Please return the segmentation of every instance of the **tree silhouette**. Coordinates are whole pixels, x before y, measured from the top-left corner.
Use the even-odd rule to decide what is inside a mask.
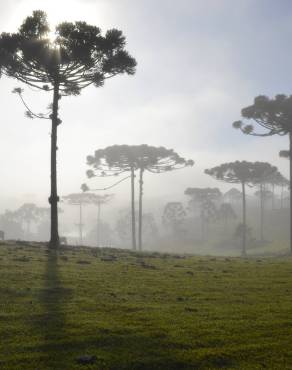
[[[246,220],[246,185],[260,184],[266,177],[271,175],[272,168],[277,172],[277,167],[272,167],[269,163],[261,162],[236,161],[229,163],[225,163],[219,166],[210,169],[206,169],[205,173],[219,180],[224,181],[230,183],[237,183],[241,184],[242,188],[242,254],[244,257],[246,254],[246,231],[247,227]]]
[[[235,203],[240,200],[242,199],[242,194],[239,190],[235,188],[232,188],[225,193],[224,193],[223,197],[230,203]]]
[[[241,110],[242,117],[247,120],[251,120],[252,124],[247,124],[242,121],[237,121],[233,123],[233,127],[240,130],[245,134],[264,137],[276,135],[281,135],[279,136],[288,135],[289,137],[289,151],[285,151],[290,161],[290,184],[292,181],[292,162],[291,158],[292,148],[292,95],[287,96],[283,94],[275,95],[275,99],[260,95],[256,97],[253,104]],[[292,253],[292,190],[290,186],[290,253]],[[261,132],[254,132],[254,123],[265,129]]]
[[[163,147],[156,147],[143,144],[141,145],[116,145],[95,151],[94,156],[87,156],[87,163],[93,167],[93,170],[86,171],[89,177],[98,176],[116,176],[127,171],[131,172],[132,215],[132,241],[133,249],[136,249],[135,207],[134,203],[135,195],[135,187],[134,185],[135,171],[139,169],[139,205],[138,240],[138,249],[142,251],[142,232],[143,216],[142,203],[144,179],[143,178],[145,171],[156,173],[161,173],[183,168],[187,166],[192,166],[194,162],[181,157],[172,149],[167,149]]]
[[[97,221],[97,244],[98,248],[100,246],[101,234],[101,207],[104,205],[109,203],[112,199],[114,195],[115,194],[106,194],[100,195],[94,194],[95,196],[93,199],[93,204],[97,206],[98,210]]]
[[[229,220],[233,220],[237,218],[237,216],[235,212],[230,203],[222,203],[219,208],[218,213],[218,217],[224,221],[224,227],[225,229],[228,221]]]
[[[200,210],[201,228],[201,237],[202,241],[206,240],[208,232],[209,224],[211,221],[215,221],[218,215],[217,212],[217,208],[215,202],[221,200],[222,194],[218,188],[187,188],[184,193],[186,195],[190,197],[189,206],[194,210],[198,204]]]
[[[185,230],[184,230],[183,226],[185,221],[186,213],[186,212],[181,202],[170,202],[168,203],[167,203],[164,209],[162,217],[162,223],[163,225],[166,229],[171,230],[172,233],[175,238],[180,238],[183,234]]]
[[[57,206],[59,199],[57,192],[57,171],[56,162],[57,140],[57,128],[61,121],[58,114],[61,96],[74,95],[80,94],[81,90],[90,85],[97,87],[103,86],[105,80],[121,73],[134,74],[136,62],[125,50],[125,38],[121,31],[114,29],[107,31],[104,37],[98,27],[89,25],[84,22],[66,22],[59,24],[56,28],[56,37],[53,42],[48,36],[49,28],[45,12],[39,11],[33,11],[33,15],[26,18],[16,34],[2,33],[0,37],[0,72],[9,77],[15,78],[24,83],[40,90],[53,92],[52,111],[48,118],[52,121],[51,141],[51,193],[49,200],[51,207],[51,232],[50,247],[59,247],[58,222],[58,215]]]
[[[141,252],[142,248],[142,227],[143,217],[142,219],[143,187],[144,182],[143,177],[146,170],[153,173],[161,173],[181,169],[188,166],[193,166],[194,163],[193,160],[187,160],[184,158],[179,156],[173,149],[169,149],[162,147],[156,147],[143,144],[142,145],[134,146],[132,147],[135,154],[136,167],[139,171],[139,211],[138,234],[138,247]]]
[[[72,205],[77,205],[79,208],[79,224],[77,224],[79,231],[80,245],[84,244],[83,243],[83,218],[82,214],[83,206],[86,205],[93,204],[95,200],[96,195],[91,193],[84,192],[82,193],[72,193],[68,195],[62,197],[62,198],[67,204]]]
[[[87,156],[87,164],[93,168],[87,171],[87,175],[89,178],[98,177],[117,176],[121,174],[126,172],[130,172],[131,184],[131,212],[132,218],[131,222],[132,236],[132,249],[136,251],[136,236],[135,193],[135,171],[137,168],[137,162],[136,164],[133,148],[127,145],[113,145],[103,149],[99,149],[95,151],[93,156]]]

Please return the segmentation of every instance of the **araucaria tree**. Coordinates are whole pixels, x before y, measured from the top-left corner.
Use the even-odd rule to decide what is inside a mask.
[[[226,163],[221,165],[210,169],[206,169],[205,173],[213,177],[218,180],[224,181],[230,183],[236,183],[241,184],[242,190],[242,255],[245,256],[246,254],[246,233],[247,229],[246,218],[246,185],[258,184],[264,181],[267,176],[271,176],[271,170],[273,169],[277,172],[277,167],[273,167],[268,163],[260,162],[234,161],[236,162]]]
[[[217,188],[187,188],[184,193],[186,195],[190,197],[189,205],[191,209],[195,210],[197,205],[200,211],[201,227],[201,237],[202,241],[205,241],[207,237],[209,229],[209,224],[211,221],[215,221],[218,215],[217,207],[216,206],[216,202],[220,200],[222,196],[221,191]]]
[[[66,22],[59,24],[56,28],[56,37],[53,42],[48,36],[50,30],[45,13],[41,11],[34,11],[32,16],[26,18],[16,34],[2,33],[0,37],[0,72],[5,75],[16,79],[28,85],[43,91],[49,91],[53,92],[51,119],[52,124],[51,139],[51,193],[49,200],[51,207],[51,230],[50,247],[59,247],[57,204],[59,200],[57,192],[57,173],[56,162],[57,140],[57,129],[62,120],[58,116],[60,96],[75,95],[80,94],[81,90],[90,85],[97,87],[103,86],[105,80],[122,73],[135,74],[136,61],[125,50],[125,38],[121,31],[115,29],[109,30],[104,37],[98,27],[89,25],[84,22]]]
[[[132,147],[125,145],[115,145],[104,148],[96,150],[93,155],[87,156],[87,164],[93,168],[87,171],[87,175],[89,178],[98,177],[117,176],[123,173],[130,172],[131,184],[131,219],[132,249],[135,250],[137,246],[136,241],[136,225],[135,202],[135,170],[137,170],[137,165]]]
[[[289,146],[288,157],[290,161],[290,185],[292,182],[292,162],[291,158],[292,148],[292,95],[287,96],[283,94],[280,94],[271,99],[265,96],[258,96],[254,99],[254,103],[250,106],[246,107],[241,110],[241,114],[244,120],[250,120],[251,124],[241,120],[233,123],[233,127],[241,130],[245,134],[264,137],[276,135],[289,135]],[[290,253],[292,253],[292,189],[290,186]],[[258,125],[264,130],[259,132],[254,131],[254,124]]]
[[[97,195],[96,195],[92,193],[84,192],[82,193],[73,193],[62,197],[63,200],[70,205],[75,205],[79,207],[79,224],[77,224],[79,228],[79,233],[80,245],[84,244],[83,243],[83,218],[82,213],[84,204],[85,205],[96,204],[97,199]]]
[[[87,163],[94,168],[86,172],[89,177],[98,176],[107,176],[118,175],[129,170],[131,174],[131,188],[132,210],[132,243],[133,249],[136,249],[135,192],[135,171],[139,170],[139,196],[138,249],[142,251],[142,231],[143,217],[142,206],[144,175],[145,171],[156,173],[161,173],[183,168],[187,166],[192,166],[194,162],[179,156],[173,149],[169,149],[162,147],[155,147],[144,144],[140,145],[115,145],[102,149],[96,150],[93,156],[87,156]]]

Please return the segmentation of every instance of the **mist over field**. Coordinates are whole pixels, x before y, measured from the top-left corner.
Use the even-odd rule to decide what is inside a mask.
[[[0,2],[0,94],[1,98],[0,193],[0,370],[70,370],[87,368],[103,370],[286,369],[292,369],[291,269],[292,265],[292,77],[291,73],[292,5],[291,1],[253,0],[139,0],[12,0]]]

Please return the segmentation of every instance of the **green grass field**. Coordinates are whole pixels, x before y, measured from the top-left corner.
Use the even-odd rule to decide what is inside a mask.
[[[1,244],[0,252],[0,369],[26,370],[105,369],[168,369],[292,369],[292,258],[241,258],[180,256],[154,253],[136,254],[125,250],[66,248],[55,253],[40,245],[9,245]],[[78,358],[85,355],[96,356],[91,366],[78,364]]]

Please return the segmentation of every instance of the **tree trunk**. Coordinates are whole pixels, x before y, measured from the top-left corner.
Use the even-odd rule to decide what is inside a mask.
[[[260,232],[261,242],[265,241],[264,240],[263,230],[264,216],[264,193],[263,184],[260,184]]]
[[[97,247],[101,246],[100,245],[100,221],[101,205],[99,201],[98,204],[98,210],[97,225]]]
[[[284,186],[282,183],[281,188],[281,209],[283,209],[283,194]]]
[[[131,169],[131,204],[132,222],[132,249],[135,250],[136,250],[136,226],[135,207],[135,174],[133,166]]]
[[[245,184],[246,183],[242,182],[242,213],[243,211],[242,218],[242,224],[243,228],[242,233],[242,256],[246,256],[246,199],[245,188]]]
[[[79,207],[79,229],[80,243],[81,247],[83,244],[83,232],[82,227],[83,229],[82,216],[82,202],[80,202]]]
[[[52,121],[51,144],[51,193],[49,198],[49,202],[51,206],[51,235],[49,245],[52,248],[59,248],[58,219],[58,204],[59,198],[57,194],[57,158],[57,137],[58,115],[59,90],[59,83],[55,81],[54,88],[53,102],[52,117]]]
[[[291,156],[292,152],[292,134],[290,131],[289,136],[289,150],[290,176],[290,182],[289,186],[290,190],[290,252],[292,255],[292,185],[292,160]]]
[[[272,210],[275,210],[275,184],[272,184]]]
[[[139,188],[139,221],[138,240],[138,245],[139,251],[142,251],[142,225],[143,219],[142,214],[142,207],[143,189],[143,175],[144,169],[142,168],[140,169]]]

